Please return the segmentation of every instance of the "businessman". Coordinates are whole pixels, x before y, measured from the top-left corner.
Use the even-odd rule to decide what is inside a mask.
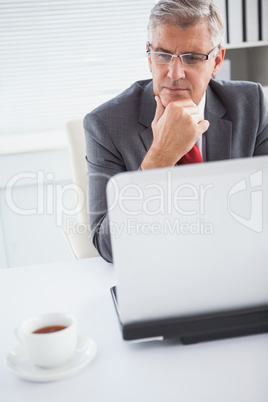
[[[268,106],[259,84],[247,82],[219,81],[214,79],[221,67],[226,52],[223,46],[224,20],[218,8],[209,0],[160,0],[151,11],[148,27],[147,56],[152,79],[135,83],[121,94],[88,114],[84,120],[87,150],[90,224],[93,242],[102,257],[107,261],[112,262],[112,256],[106,198],[106,186],[110,177],[120,172],[174,166],[179,169],[181,164],[249,157],[268,154]]]

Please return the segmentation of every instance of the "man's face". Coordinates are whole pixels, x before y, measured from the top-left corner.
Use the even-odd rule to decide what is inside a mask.
[[[185,99],[191,99],[198,105],[206,90],[208,84],[212,76],[216,75],[220,68],[224,57],[224,49],[220,48],[216,54],[216,56],[212,56],[209,60],[204,61],[197,65],[184,65],[180,58],[175,58],[168,64],[156,64],[149,59],[149,66],[152,74],[154,94],[159,95],[162,103],[166,107],[170,102]],[[151,45],[151,50],[157,52],[163,52],[178,55],[188,53],[199,53],[208,54],[213,48],[211,40],[211,35],[205,22],[202,22],[187,28],[181,29],[171,25],[167,25],[157,26],[153,32],[153,39]]]

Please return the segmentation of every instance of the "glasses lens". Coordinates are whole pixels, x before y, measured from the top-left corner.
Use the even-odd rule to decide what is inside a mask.
[[[171,59],[172,59],[172,55],[165,53],[154,52],[150,52],[151,59],[157,64],[166,64],[170,63]]]
[[[195,65],[199,64],[205,60],[205,59],[203,55],[191,54],[184,54],[186,55],[181,55],[181,59],[184,64],[189,65]]]

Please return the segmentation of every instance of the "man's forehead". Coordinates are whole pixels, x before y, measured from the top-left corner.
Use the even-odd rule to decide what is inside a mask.
[[[208,44],[210,45],[212,43],[211,39],[211,35],[207,25],[202,22],[200,22],[197,24],[182,28],[180,28],[174,25],[159,25],[154,28],[152,32],[152,39],[151,43],[154,47],[154,51],[163,51],[171,53],[187,51],[197,51],[203,48]]]

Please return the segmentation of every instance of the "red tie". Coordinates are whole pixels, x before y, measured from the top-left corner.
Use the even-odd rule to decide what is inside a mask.
[[[198,148],[196,144],[195,144],[192,149],[181,158],[178,162],[179,166],[181,164],[200,163],[203,162],[202,157]]]

